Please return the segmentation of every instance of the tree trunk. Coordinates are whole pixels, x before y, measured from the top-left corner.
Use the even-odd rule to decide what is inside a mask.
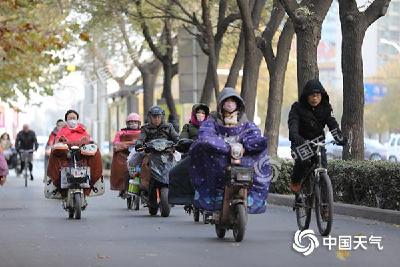
[[[242,83],[241,94],[246,104],[246,112],[249,120],[253,120],[254,118],[257,90],[257,85],[259,74],[259,67],[261,62],[262,56],[257,46],[251,14],[249,6],[247,0],[236,0],[239,7],[243,23],[242,26],[245,42],[245,55],[243,71],[243,78]]]
[[[269,70],[270,76],[269,89],[268,104],[267,117],[266,117],[264,134],[268,139],[268,150],[270,156],[277,156],[277,150],[279,139],[279,130],[281,119],[281,111],[283,99],[283,93],[285,78],[293,36],[294,34],[294,30],[292,22],[289,19],[285,24],[284,28],[279,38],[277,50],[277,55],[272,69]]]
[[[366,31],[370,25],[374,23],[377,19],[386,14],[391,0],[376,0],[371,3],[364,12],[360,12],[358,8],[356,0],[339,0],[339,11],[341,23],[342,35],[342,63],[343,85],[343,105],[342,128],[344,136],[350,137],[351,143],[344,147],[343,152],[343,159],[349,159],[364,160],[364,95],[363,72],[362,46]]]
[[[343,16],[341,23],[342,25],[342,63],[343,85],[343,112],[341,124],[344,136],[351,136],[352,143],[343,148],[343,159],[351,159],[364,160],[364,141],[363,143],[364,133],[363,119],[364,111],[364,95],[363,72],[362,49],[362,45],[366,29],[364,26],[360,27],[360,17],[357,16],[350,20],[348,20]]]
[[[208,68],[207,72],[211,72],[209,74],[212,78],[212,85],[214,89],[214,95],[217,100],[219,93],[219,83],[217,71],[218,60],[216,50],[216,46],[214,37],[212,27],[210,16],[210,8],[208,0],[201,0],[202,10],[202,16],[203,22],[205,29],[205,34],[208,46],[209,56]],[[212,99],[207,99],[210,100]]]
[[[304,25],[300,25],[296,26],[297,46],[297,69],[298,91],[299,98],[305,85],[310,79],[319,79],[319,72],[317,58],[317,48],[321,37],[321,33],[322,25],[317,21],[309,21]]]
[[[150,108],[150,107],[154,105],[154,91],[155,85],[159,71],[160,71],[161,65],[160,61],[156,59],[155,59],[151,62],[147,63],[140,67],[141,74],[143,82],[143,110],[145,114]]]
[[[244,59],[245,50],[244,37],[243,30],[240,35],[240,37],[236,53],[230,69],[229,75],[227,81],[225,85],[225,87],[230,87],[235,88],[239,77],[239,73],[243,65]]]
[[[172,93],[172,71],[173,73],[172,66],[172,57],[171,60],[165,60],[162,65],[163,65],[164,78],[163,85],[163,92],[162,96],[165,100],[171,115],[176,119],[178,118],[174,100]]]

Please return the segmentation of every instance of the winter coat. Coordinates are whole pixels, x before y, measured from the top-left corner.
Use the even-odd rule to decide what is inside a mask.
[[[175,130],[172,124],[163,122],[162,124],[158,126],[158,127],[150,123],[146,124],[145,125],[141,127],[141,133],[137,141],[136,140],[136,145],[142,145],[152,140],[157,139],[166,139],[171,141],[176,142],[179,140],[179,136],[177,132]]]
[[[329,102],[329,96],[321,84],[318,80],[310,80],[304,88],[299,101],[293,104],[289,113],[288,123],[289,127],[289,139],[292,143],[292,147],[300,146],[306,142],[306,140],[312,140],[318,138],[325,139],[324,127],[327,126],[336,140],[342,139],[342,133],[339,128],[339,126],[335,118],[332,114],[332,108]],[[312,107],[307,100],[308,96],[316,92],[321,93],[322,97],[321,103],[317,107]]]
[[[18,150],[22,149],[23,150],[28,150],[33,149],[37,150],[38,146],[39,146],[37,141],[35,132],[31,130],[27,131],[29,132],[20,131],[17,135],[15,143],[15,148]]]
[[[236,97],[239,101],[239,111],[240,117],[238,125],[234,127],[226,127],[222,122],[220,112],[212,114],[200,127],[198,139],[193,144],[189,152],[191,160],[190,174],[195,191],[194,203],[196,207],[212,211],[221,209],[223,197],[226,173],[226,169],[230,161],[230,145],[225,142],[224,137],[234,136],[238,136],[238,141],[244,145],[245,153],[241,161],[241,165],[245,167],[254,167],[254,180],[248,195],[248,207],[249,213],[262,213],[266,211],[266,202],[270,179],[270,168],[268,160],[267,147],[267,139],[261,135],[261,132],[253,122],[247,120],[244,108],[246,108],[241,97],[232,89],[225,89],[221,93],[218,102],[218,110],[220,111],[222,103],[229,97]]]

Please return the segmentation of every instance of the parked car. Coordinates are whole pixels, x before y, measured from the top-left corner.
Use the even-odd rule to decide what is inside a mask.
[[[287,137],[279,136],[278,148],[277,149],[277,154],[279,158],[288,159],[292,159],[291,153],[291,149],[290,147],[291,143]]]
[[[387,157],[389,161],[395,162],[399,162],[400,160],[400,134],[392,134],[390,137],[389,141],[387,144]]]
[[[386,160],[387,158],[387,150],[386,146],[382,144],[378,141],[373,139],[365,138],[364,139],[364,158],[367,160]],[[330,144],[326,146],[328,159],[341,159],[342,157],[342,147],[336,145]],[[329,134],[328,133],[326,140],[328,142],[332,140],[334,138]]]

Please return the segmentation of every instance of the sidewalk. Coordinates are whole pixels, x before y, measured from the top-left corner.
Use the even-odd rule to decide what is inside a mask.
[[[363,218],[368,219],[389,223],[400,225],[400,211],[382,209],[356,205],[334,202],[334,213],[337,214]],[[269,193],[268,198],[268,203],[271,204],[292,207],[294,202],[294,195],[283,195],[279,194]]]

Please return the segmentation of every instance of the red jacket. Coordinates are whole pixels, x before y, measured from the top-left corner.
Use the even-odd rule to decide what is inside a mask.
[[[68,141],[66,142],[79,142],[83,137],[87,137],[90,142],[92,139],[88,133],[87,133],[85,128],[84,125],[83,125],[79,123],[77,127],[74,129],[69,128],[68,126],[64,126],[63,128],[58,131],[56,138],[55,137],[56,142],[59,142],[60,138],[63,137]]]

